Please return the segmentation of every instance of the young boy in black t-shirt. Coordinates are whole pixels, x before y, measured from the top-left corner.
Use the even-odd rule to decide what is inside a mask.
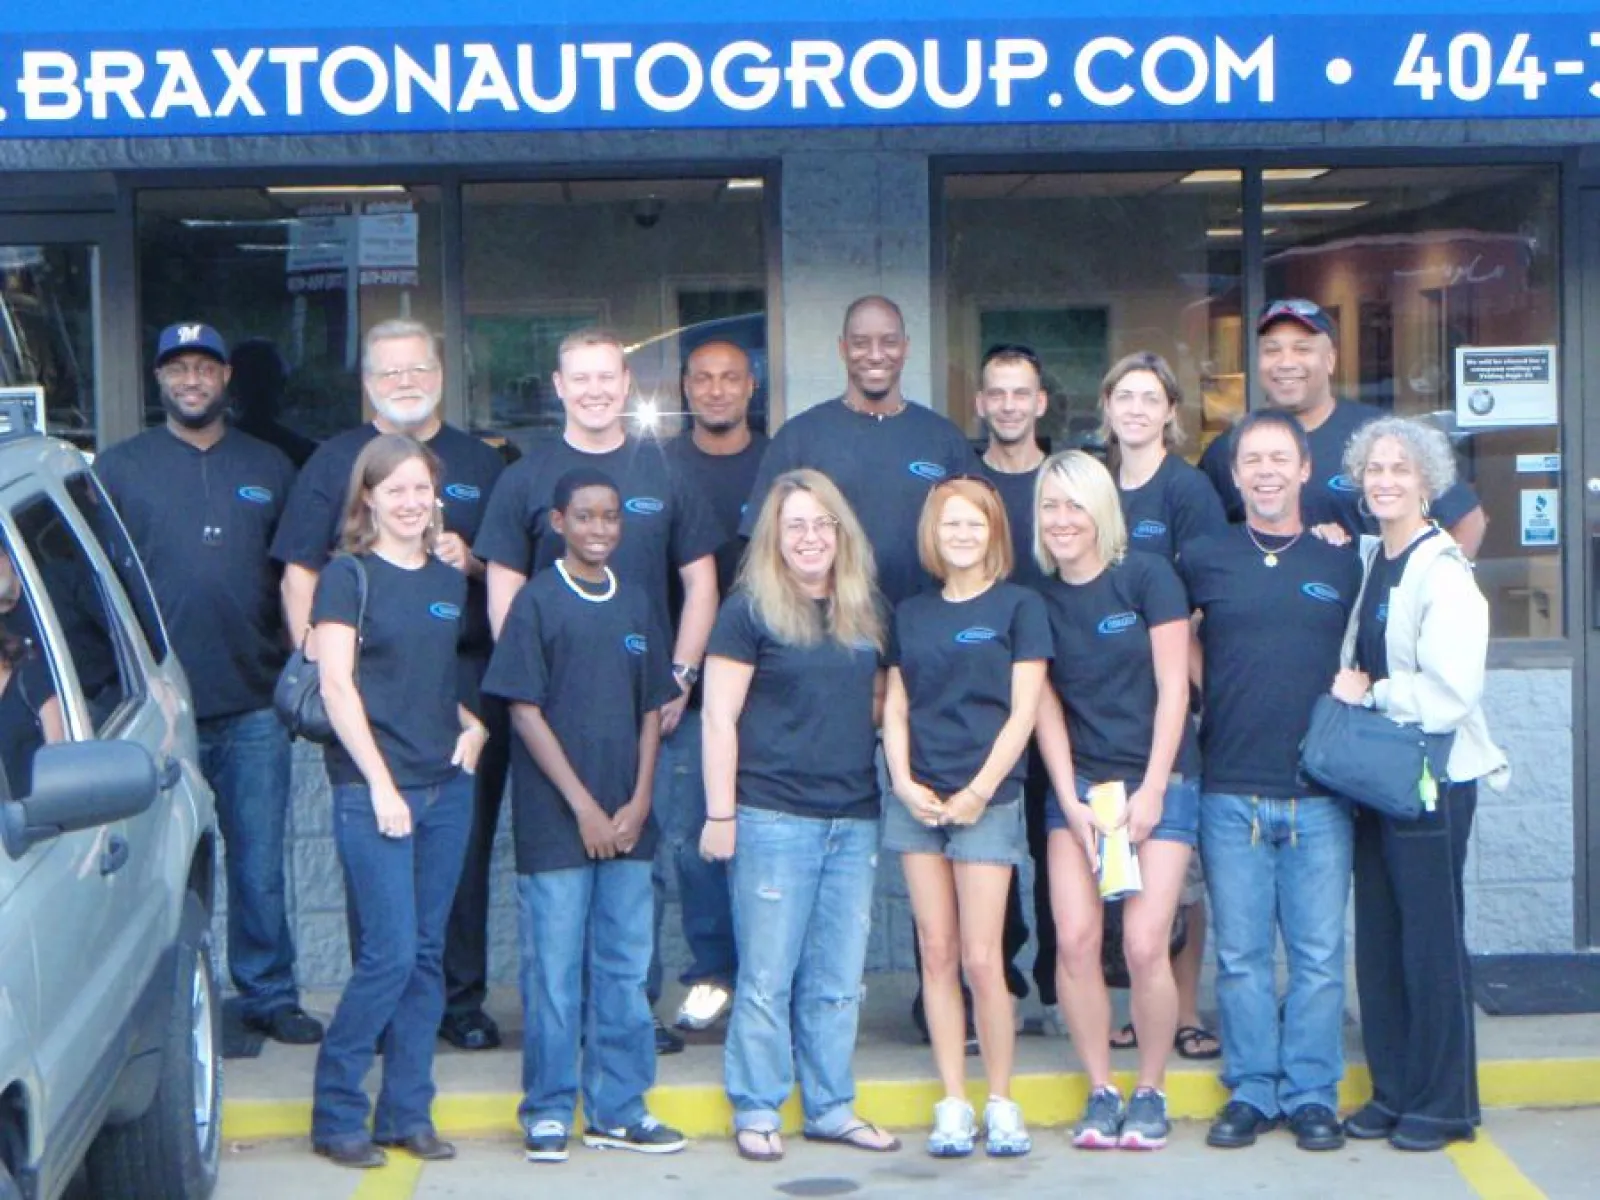
[[[580,1086],[580,1044],[586,1146],[662,1154],[683,1149],[685,1138],[650,1117],[643,1098],[655,1079],[654,1023],[643,991],[653,945],[651,863],[658,837],[649,812],[661,706],[679,693],[667,663],[665,634],[656,625],[645,590],[620,583],[608,564],[622,532],[621,499],[614,481],[594,468],[579,468],[564,474],[555,486],[550,523],[565,543],[565,556],[526,583],[513,601],[482,688],[510,702],[514,731],[512,789],[525,1021],[524,1096],[519,1112],[530,1162],[565,1162],[568,1132]]]

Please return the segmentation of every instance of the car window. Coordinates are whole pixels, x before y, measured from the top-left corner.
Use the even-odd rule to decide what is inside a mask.
[[[105,581],[98,574],[90,555],[62,511],[51,498],[41,495],[23,503],[15,510],[14,519],[22,544],[41,578],[46,596],[61,629],[97,736],[103,734],[125,704],[144,696],[144,680],[122,640],[126,635],[110,602]]]
[[[131,605],[154,661],[160,663],[165,661],[168,651],[166,636],[157,605],[141,563],[125,530],[114,514],[114,506],[96,477],[86,470],[67,478],[65,485],[66,491],[95,535],[105,556],[111,564]]]
[[[33,598],[28,594],[7,536],[0,530],[0,799],[21,799],[31,793],[33,755],[44,743],[63,739],[65,730],[53,671],[41,638]]]

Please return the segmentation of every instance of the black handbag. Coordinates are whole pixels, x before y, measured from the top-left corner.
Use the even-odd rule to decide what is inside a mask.
[[[1455,733],[1427,734],[1417,725],[1398,723],[1376,710],[1345,703],[1328,693],[1318,698],[1301,749],[1301,770],[1309,780],[1343,797],[1397,820],[1417,820],[1432,803],[1432,797],[1445,780]]]
[[[291,654],[276,683],[273,696],[274,709],[291,736],[326,745],[336,743],[337,736],[329,719],[320,689],[320,675],[317,662],[306,658],[302,643]],[[359,679],[359,659],[368,595],[368,576],[364,565],[354,555],[346,555],[355,564],[358,581],[358,593],[356,678]]]

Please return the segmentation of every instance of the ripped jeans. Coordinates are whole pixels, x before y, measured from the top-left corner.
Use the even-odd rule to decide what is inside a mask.
[[[879,828],[877,820],[803,817],[740,805],[730,881],[739,975],[726,1045],[725,1080],[736,1128],[775,1131],[780,1127],[779,1109],[792,1091],[797,1069],[807,1132],[836,1136],[852,1118],[855,1093],[852,1067],[876,873]]]

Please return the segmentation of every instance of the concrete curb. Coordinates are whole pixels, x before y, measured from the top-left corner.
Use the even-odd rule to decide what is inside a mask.
[[[1600,1106],[1600,1061],[1600,1057],[1505,1060],[1480,1063],[1480,1100],[1485,1108],[1563,1108]],[[650,1110],[659,1119],[694,1138],[727,1137],[731,1129],[731,1112],[723,1089],[713,1084],[659,1086],[650,1095]],[[223,1137],[236,1142],[309,1137],[311,1102],[306,1100],[227,1100],[223,1109]],[[448,1136],[516,1134],[518,1094],[502,1093],[441,1093],[433,1106],[438,1132]],[[930,1125],[932,1108],[941,1095],[938,1083],[928,1080],[858,1082],[860,1115],[890,1128],[915,1129]],[[1017,1075],[1013,1091],[1031,1126],[1043,1128],[1066,1125],[1079,1117],[1088,1094],[1087,1077],[1080,1072]],[[1216,1114],[1228,1096],[1214,1071],[1180,1070],[1167,1075],[1168,1114],[1176,1119],[1206,1119]],[[1351,1065],[1340,1091],[1341,1107],[1353,1109],[1370,1097],[1370,1081],[1364,1065]],[[800,1128],[799,1100],[792,1097],[783,1112],[786,1133]],[[969,1098],[981,1109],[985,1090],[981,1081],[969,1084]],[[1130,1071],[1115,1075],[1126,1095],[1136,1080]]]

